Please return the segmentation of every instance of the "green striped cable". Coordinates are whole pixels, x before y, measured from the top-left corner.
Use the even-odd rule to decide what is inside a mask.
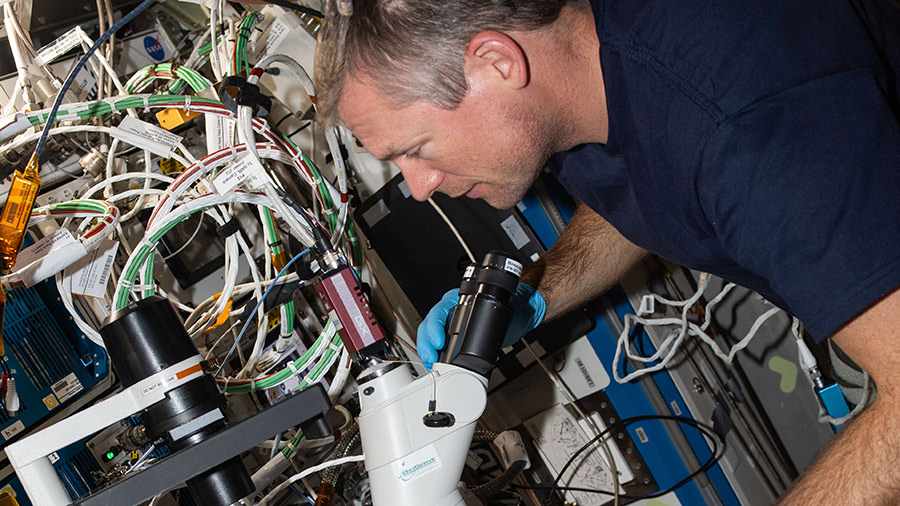
[[[287,381],[297,373],[306,369],[311,361],[316,350],[321,347],[330,334],[335,333],[333,321],[329,319],[326,323],[325,326],[312,346],[304,352],[302,356],[292,362],[292,366],[287,366],[276,373],[263,378],[246,383],[238,384],[230,384],[226,383],[221,389],[225,393],[245,393],[253,391],[277,387]],[[333,355],[326,355],[327,351],[332,349],[328,347],[319,360],[319,362],[328,362]],[[339,336],[335,335],[330,343],[334,344],[335,340],[340,341]],[[322,369],[317,363],[318,370]]]

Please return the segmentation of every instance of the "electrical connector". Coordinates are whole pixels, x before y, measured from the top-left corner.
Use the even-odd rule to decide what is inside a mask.
[[[7,381],[7,385],[5,397],[6,411],[10,417],[17,415],[20,409],[20,399],[17,392],[15,378],[10,376]]]

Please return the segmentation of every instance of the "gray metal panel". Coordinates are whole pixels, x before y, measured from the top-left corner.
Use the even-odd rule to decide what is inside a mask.
[[[771,432],[767,419],[770,414],[760,412],[753,403],[739,400],[742,393],[750,388],[743,379],[739,366],[731,369],[697,340],[688,338],[681,350],[667,369],[694,417],[704,423],[713,423],[713,414],[717,407],[727,412],[733,427],[726,437],[726,451],[719,463],[743,504],[770,504],[788,485],[794,473],[791,463],[786,461],[781,442],[783,435]],[[634,270],[622,284],[633,306],[638,308],[642,295],[654,291],[668,298],[683,299],[694,293],[694,285],[690,282],[680,267],[668,264],[669,277],[663,275],[662,263],[652,258]],[[671,330],[663,327],[651,327],[646,330],[654,343],[659,345]],[[746,308],[747,313],[754,315],[747,327],[766,309]],[[724,305],[716,310],[715,314],[731,312],[731,308]],[[658,311],[657,315],[676,316],[677,312],[671,309],[667,312]],[[709,288],[708,294],[717,294],[719,286]],[[821,443],[812,443],[816,449]]]
[[[79,506],[119,506],[136,505],[150,499],[158,493],[170,489],[210,468],[247,450],[274,434],[322,414],[332,406],[322,385],[315,385],[287,397],[283,400],[193,446],[172,454],[147,469],[131,475],[88,497],[72,503]]]

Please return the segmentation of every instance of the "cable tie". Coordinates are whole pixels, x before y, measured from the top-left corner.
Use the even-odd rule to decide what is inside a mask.
[[[338,351],[340,350],[343,343],[342,342],[339,344],[335,344],[334,342],[330,342],[332,343],[329,343],[328,348],[334,350],[334,351]]]
[[[256,392],[257,388],[257,385],[255,380],[250,380],[250,388],[251,392]]]
[[[184,109],[187,114],[190,114],[191,110],[191,95],[187,95],[186,94],[185,99]]]
[[[300,372],[297,368],[293,361],[289,361],[287,365],[288,367],[292,372],[292,376],[297,376]]]
[[[139,247],[144,247],[155,248],[155,243],[151,241],[145,236],[139,241],[138,246]]]
[[[231,218],[230,220],[216,228],[217,233],[223,240],[231,236],[238,232],[240,228],[240,224],[237,218]]]
[[[150,108],[149,99],[149,95],[144,95],[143,98],[144,109],[144,113],[145,113],[149,112]]]
[[[227,391],[231,378],[226,376],[224,379],[223,391]]]

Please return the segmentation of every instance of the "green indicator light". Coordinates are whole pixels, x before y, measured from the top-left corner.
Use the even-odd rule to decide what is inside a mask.
[[[107,460],[111,460],[115,457],[115,453],[112,451],[110,451],[106,453],[106,456]]]

